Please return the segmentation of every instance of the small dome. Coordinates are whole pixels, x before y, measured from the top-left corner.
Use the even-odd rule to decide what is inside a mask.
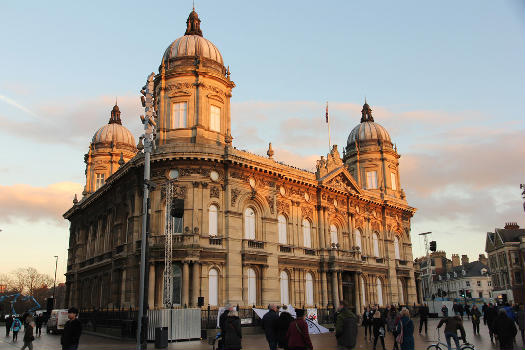
[[[173,42],[167,49],[163,57],[163,61],[178,57],[198,56],[210,59],[224,65],[222,55],[215,45],[210,41],[198,35],[184,35]]]
[[[115,145],[119,144],[125,144],[135,148],[135,141],[134,137],[130,131],[126,127],[122,126],[120,116],[121,113],[117,104],[116,103],[111,112],[111,116],[108,124],[100,128],[94,135],[92,139],[92,144],[103,143],[109,144],[112,143]]]
[[[350,134],[347,141],[347,147],[353,144],[357,141],[361,142],[371,140],[379,140],[391,142],[390,135],[384,127],[377,123],[369,121],[364,121],[366,122],[362,122],[353,129]]]

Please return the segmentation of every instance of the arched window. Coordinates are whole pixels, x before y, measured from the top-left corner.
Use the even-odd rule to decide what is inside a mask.
[[[289,282],[288,275],[285,271],[281,271],[280,276],[280,286],[281,304],[286,305],[290,304],[289,303]]]
[[[365,284],[364,280],[362,276],[360,276],[361,294],[361,304],[362,306],[366,305],[367,301],[366,301]]]
[[[403,283],[401,279],[398,279],[398,284],[399,302],[402,306],[403,305],[405,304],[404,295]]]
[[[244,216],[245,239],[255,240],[255,213],[253,209],[248,207],[245,211]]]
[[[395,234],[394,237],[394,243],[395,255],[395,259],[401,260],[400,259],[402,258],[400,258],[399,241],[398,237]]]
[[[375,257],[379,257],[379,244],[378,237],[376,233],[373,233],[373,243],[374,255]]]
[[[282,244],[287,244],[287,229],[286,231],[287,225],[286,219],[283,215],[279,215],[278,218],[278,225],[279,243]]]
[[[376,280],[377,287],[377,291],[378,301],[379,306],[383,306],[383,300],[382,283],[381,281],[378,277]]]
[[[334,224],[330,225],[330,232],[331,242],[332,244],[336,244],[338,243],[337,228]]]
[[[314,301],[313,282],[313,278],[311,274],[312,273],[307,272],[305,277],[306,281],[305,290],[305,301],[306,305],[314,305]]]
[[[172,303],[175,305],[181,305],[181,298],[182,276],[182,272],[178,264],[173,264],[172,269],[172,277],[173,275],[172,284]]]
[[[217,236],[217,228],[218,226],[217,217],[218,207],[214,205],[210,205],[209,208],[209,235],[212,236]]]
[[[218,271],[214,268],[213,268],[209,270],[208,279],[209,277],[209,305],[213,306],[217,306],[218,304],[218,289],[219,291],[218,282]]]
[[[359,246],[360,251],[362,251],[361,235],[360,231],[356,229],[357,230],[354,230],[355,239],[355,243],[358,248]]]
[[[257,286],[256,275],[255,271],[251,268],[248,268],[247,272],[248,286],[248,304],[251,305],[256,305],[257,301]]]
[[[304,247],[311,248],[312,244],[311,243],[311,228],[309,220],[305,219],[304,218],[302,222],[303,230],[303,239]]]

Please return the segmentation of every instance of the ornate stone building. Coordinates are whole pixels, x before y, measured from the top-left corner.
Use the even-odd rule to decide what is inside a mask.
[[[177,198],[185,200],[181,229],[173,238],[173,302],[182,306],[196,306],[198,296],[203,296],[207,305],[263,305],[272,302],[302,306],[337,306],[342,299],[360,310],[364,304],[416,303],[410,224],[415,209],[408,205],[402,189],[397,152],[387,131],[374,121],[371,108],[367,103],[363,106],[361,122],[350,133],[342,158],[336,145],[327,156],[318,159],[316,172],[310,172],[274,161],[271,144],[266,158],[232,147],[230,100],[235,85],[218,49],[202,36],[198,14],[192,11],[188,19],[186,33],[167,48],[154,81],[157,118],[157,147],[151,158],[152,180],[157,186],[151,193],[151,206],[149,252],[149,308],[162,307],[165,235],[167,201]],[[67,297],[70,305],[86,307],[138,306],[138,292],[144,155],[134,148],[132,135],[97,131],[87,157],[86,192],[63,216],[71,222],[67,274]],[[166,187],[170,181],[174,187],[173,198],[166,198]],[[93,183],[100,172],[106,174],[99,189]],[[123,159],[118,167],[113,163],[121,153]],[[98,139],[103,139],[104,149],[99,152]],[[96,162],[103,158],[105,167]]]

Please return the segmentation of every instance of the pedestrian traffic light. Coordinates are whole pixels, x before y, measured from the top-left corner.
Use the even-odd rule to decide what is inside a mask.
[[[436,241],[431,241],[430,244],[430,251],[435,252],[436,252],[437,248],[436,243]]]

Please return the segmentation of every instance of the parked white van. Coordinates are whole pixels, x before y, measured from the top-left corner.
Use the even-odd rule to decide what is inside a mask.
[[[47,333],[60,333],[63,331],[65,323],[68,321],[68,310],[66,309],[55,309],[51,311],[51,314],[47,322]]]

